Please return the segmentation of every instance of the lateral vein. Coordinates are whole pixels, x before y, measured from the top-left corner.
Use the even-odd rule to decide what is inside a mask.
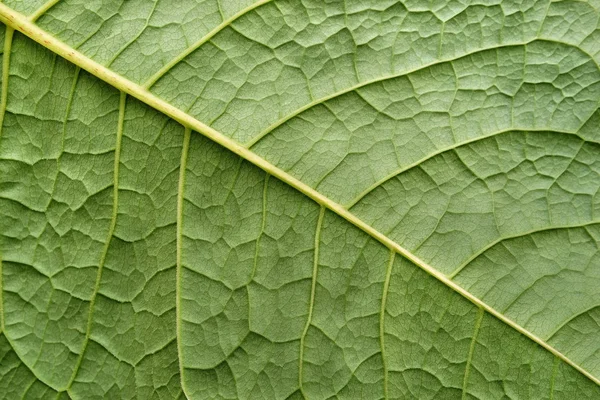
[[[498,244],[503,242],[547,231],[564,230],[575,229],[600,224],[600,220],[593,220],[581,224],[546,226],[510,236],[500,237],[484,246],[484,247],[478,250],[460,265],[452,272],[447,276],[451,279],[453,279],[461,272],[472,262],[477,258]]]
[[[194,51],[207,42],[224,29],[232,24],[236,20],[250,11],[274,0],[261,0],[255,3],[254,3],[225,20],[209,32],[206,35],[190,46],[177,56],[166,64],[146,81],[142,86],[147,89],[151,88],[155,83],[177,64]]]
[[[467,397],[467,388],[472,360],[478,335],[485,312],[483,308],[479,308],[476,319],[475,324],[474,330],[470,345],[465,367],[465,371],[463,379],[462,394],[462,400],[465,400]]]
[[[72,385],[75,380],[81,365],[90,340],[91,330],[93,323],[94,307],[96,298],[99,291],[103,269],[113,236],[115,231],[118,211],[119,177],[120,156],[127,94],[122,91],[120,95],[118,125],[117,130],[114,161],[114,170],[113,201],[112,214],[106,241],[103,248],[98,266],[97,274],[94,289],[90,300],[86,330],[83,346],[71,377],[64,391],[69,391]]]
[[[30,21],[34,22],[38,19],[44,14],[51,8],[59,2],[61,0],[51,0],[49,1],[43,5],[29,17]]]
[[[384,282],[383,289],[379,319],[379,324],[380,348],[384,374],[384,378],[383,382],[384,386],[384,399],[389,399],[388,390],[388,367],[385,352],[385,316],[387,301],[387,297],[389,290],[390,281],[396,253],[394,250],[390,250],[390,254],[386,269],[386,273]]]
[[[185,129],[180,165],[177,201],[177,221],[176,230],[177,234],[176,243],[177,247],[176,252],[176,331],[178,358],[180,378],[180,382],[183,394],[188,398],[185,386],[183,359],[183,352],[181,346],[181,280],[182,258],[183,221],[183,215],[184,197],[186,170],[191,136],[191,129],[187,126]]]
[[[316,286],[318,273],[319,255],[320,238],[324,216],[326,208],[321,206],[316,228],[314,244],[314,254],[310,296],[307,320],[300,338],[299,362],[298,369],[298,380],[299,388],[304,397],[306,398],[303,387],[303,373],[304,355],[305,341],[308,330],[312,322],[312,317],[314,306],[316,291]]]
[[[2,136],[2,131],[4,116],[6,111],[8,90],[8,84],[10,61],[10,56],[12,45],[12,41],[14,29],[8,25],[5,32],[5,38],[3,51],[2,76],[2,83],[0,91],[1,95],[0,104],[0,143]],[[5,331],[3,292],[4,291],[3,278],[2,248],[0,246],[0,333]]]

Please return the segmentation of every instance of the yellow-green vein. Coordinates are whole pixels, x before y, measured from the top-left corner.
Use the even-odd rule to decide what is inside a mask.
[[[265,230],[266,225],[267,205],[268,182],[271,175],[266,174],[264,181],[263,187],[262,206],[262,218],[260,231],[256,241],[254,258],[253,261],[253,266],[249,280],[247,284],[248,285],[252,282],[255,276],[257,268],[260,246],[260,242]]]
[[[274,0],[260,0],[241,10],[227,19],[213,29],[200,39],[190,46],[177,56],[166,64],[146,81],[142,86],[147,89],[151,87],[170,70],[187,56],[196,50],[211,39],[217,34],[236,20],[250,11]]]
[[[38,19],[44,14],[51,8],[59,2],[61,0],[50,0],[33,13],[29,18],[30,21],[34,22]]]
[[[66,387],[63,391],[69,391],[78,373],[90,340],[93,322],[94,308],[95,303],[99,290],[104,266],[116,226],[118,212],[119,184],[119,172],[121,148],[127,94],[121,91],[119,105],[119,113],[114,157],[113,196],[112,213],[106,241],[103,248],[99,262],[96,277],[94,289],[90,300],[86,330],[86,332],[82,348],[71,377]]]
[[[479,308],[475,323],[475,325],[473,333],[466,362],[462,388],[462,400],[465,400],[467,397],[467,389],[470,371],[472,361],[479,332],[481,325],[485,312],[483,308]]]
[[[18,30],[43,46],[85,70],[110,85],[129,94],[187,127],[191,128],[289,185],[321,205],[327,208],[374,238],[390,249],[392,249],[468,300],[557,356],[595,383],[600,385],[600,380],[539,337],[512,320],[457,284],[442,273],[388,237],[360,219],[344,207],[288,173],[277,167],[237,142],[156,96],[140,85],[132,82],[82,54],[46,32],[31,22],[23,15],[0,3],[0,21]]]
[[[5,38],[3,51],[2,76],[0,108],[0,143],[1,143],[3,123],[7,104],[8,84],[10,61],[10,56],[14,31],[12,27],[7,26],[5,33]],[[0,246],[0,332],[5,332],[4,311],[4,304],[3,293],[4,289],[3,282],[2,248]]]
[[[390,249],[390,254],[386,269],[385,280],[384,280],[381,304],[379,319],[380,350],[381,354],[384,376],[383,382],[384,388],[384,399],[389,399],[388,390],[388,367],[385,352],[385,316],[387,301],[387,296],[388,294],[392,271],[395,259],[396,252]]]
[[[556,334],[571,322],[583,315],[589,313],[595,309],[600,307],[600,304],[595,304],[590,306],[585,309],[580,311],[566,319],[545,337],[545,340],[549,342]]]
[[[14,28],[7,26],[5,33],[5,38],[3,51],[2,76],[1,92],[0,109],[0,140],[2,136],[3,123],[7,106],[9,71],[11,54],[12,42],[14,34]]]
[[[477,251],[461,264],[454,271],[447,276],[451,279],[453,279],[472,262],[477,258],[493,247],[502,242],[546,231],[550,231],[566,229],[571,229],[582,228],[593,225],[600,224],[600,221],[591,221],[581,224],[565,225],[544,227],[505,237],[501,237],[489,243],[484,247]]]
[[[177,201],[177,218],[176,216],[177,225],[176,230],[177,234],[176,243],[177,247],[176,252],[176,332],[178,357],[180,378],[180,382],[182,389],[184,395],[188,398],[185,387],[183,353],[181,346],[181,280],[182,258],[183,221],[184,194],[186,170],[191,134],[191,129],[188,127],[185,128],[180,165]]]
[[[552,133],[575,136],[585,142],[595,143],[600,144],[600,142],[592,141],[583,137],[576,132],[567,131],[563,131],[555,129],[522,129],[510,128],[491,132],[481,136],[459,142],[453,144],[437,150],[407,165],[398,168],[372,184],[360,193],[352,200],[345,204],[345,207],[349,209],[361,201],[365,197],[386,182],[391,180],[395,177],[418,166],[427,161],[446,152],[457,149],[464,146],[482,141],[486,139],[513,132],[523,131],[535,133]]]
[[[154,14],[159,0],[155,0],[151,10],[149,12],[144,25],[140,30],[135,37],[134,37],[129,41],[115,53],[111,59],[107,62],[106,67],[110,67],[119,56],[133,43],[139,38],[149,25],[150,20]]]
[[[536,38],[525,42],[511,43],[486,47],[462,54],[460,56],[433,61],[414,68],[364,81],[315,100],[299,108],[293,112],[276,121],[259,133],[244,145],[248,149],[255,145],[270,133],[293,118],[310,109],[320,104],[326,103],[328,101],[352,92],[355,92],[364,87],[408,75],[440,64],[449,63],[486,51],[502,49],[503,48],[522,47],[537,41],[542,42],[559,43],[572,48],[572,45],[548,39],[542,39]],[[588,53],[578,48],[578,50],[587,55],[600,71],[600,67],[593,57]]]
[[[313,266],[310,297],[307,320],[301,335],[300,342],[298,372],[298,382],[299,388],[304,397],[306,398],[303,387],[303,372],[304,352],[306,335],[312,322],[312,317],[314,306],[316,290],[317,278],[318,274],[319,254],[320,238],[324,216],[326,208],[321,206],[315,233]]]

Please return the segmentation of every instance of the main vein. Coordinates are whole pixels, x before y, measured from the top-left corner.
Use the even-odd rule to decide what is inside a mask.
[[[118,89],[129,94],[187,127],[195,130],[289,185],[324,207],[332,211],[374,238],[387,247],[395,251],[468,300],[513,328],[563,360],[599,386],[600,380],[556,349],[534,334],[490,306],[457,284],[442,273],[388,237],[360,219],[344,207],[266,160],[244,146],[156,96],[146,88],[133,82],[110,70],[67,45],[34,24],[23,15],[0,3],[0,21],[13,28],[18,30],[48,49],[89,72],[98,78]]]
[[[83,346],[71,377],[65,389],[68,392],[74,382],[81,365],[91,337],[91,330],[93,323],[94,308],[102,277],[102,274],[106,259],[114,233],[116,225],[118,211],[119,179],[119,172],[121,148],[124,120],[126,102],[127,94],[121,91],[119,106],[119,113],[116,140],[114,162],[114,176],[112,213],[106,241],[103,248],[98,266],[94,289],[90,300],[86,330]]]

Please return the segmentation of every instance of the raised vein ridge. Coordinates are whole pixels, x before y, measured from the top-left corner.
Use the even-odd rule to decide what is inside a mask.
[[[71,377],[64,391],[69,392],[76,378],[81,366],[86,351],[91,338],[95,301],[99,292],[103,270],[110,246],[115,231],[118,212],[119,196],[119,173],[121,146],[127,94],[121,91],[119,106],[119,114],[117,130],[114,160],[114,166],[113,203],[111,219],[106,241],[104,245],[98,266],[94,289],[90,300],[86,330],[85,336],[81,352],[79,356]]]
[[[176,254],[176,336],[180,377],[180,381],[183,394],[188,398],[185,387],[183,359],[183,354],[181,346],[181,280],[182,258],[183,218],[184,196],[186,171],[191,134],[191,129],[185,128],[181,157],[177,199],[177,236],[176,241],[177,245]]]
[[[1,88],[0,113],[0,141],[2,136],[2,129],[4,117],[6,109],[8,89],[8,83],[10,59],[10,55],[14,30],[12,27],[7,26],[5,36],[5,40],[3,50],[2,83]],[[4,323],[3,292],[4,288],[3,283],[2,252],[0,248],[0,332],[4,332],[5,328]]]
[[[540,338],[490,306],[454,282],[445,275],[385,235],[363,221],[345,208],[266,160],[237,142],[149,92],[146,88],[131,81],[112,71],[72,48],[34,24],[25,16],[0,3],[0,22],[21,32],[44,47],[87,71],[108,84],[134,97],[170,117],[184,126],[195,130],[299,191],[320,205],[328,209],[365,232],[388,248],[398,253],[453,290],[480,308],[492,315],[535,342],[577,370],[599,386],[600,379],[596,377]]]

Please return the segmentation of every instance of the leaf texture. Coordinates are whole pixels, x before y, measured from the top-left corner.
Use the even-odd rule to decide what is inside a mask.
[[[179,1],[7,0],[0,4],[3,46],[0,151],[0,398],[121,399],[296,399],[592,399],[600,397],[600,133],[600,3],[592,1],[437,1],[183,0]]]

